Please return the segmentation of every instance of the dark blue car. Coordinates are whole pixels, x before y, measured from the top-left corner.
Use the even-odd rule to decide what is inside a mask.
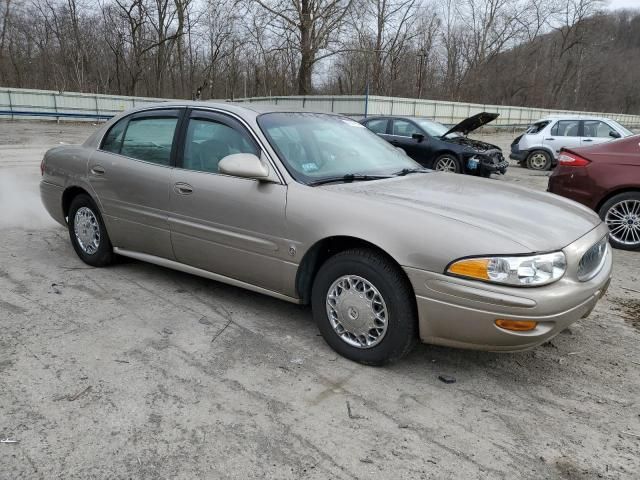
[[[370,117],[360,121],[363,125],[395,146],[405,151],[408,155],[426,168],[443,171],[488,177],[493,173],[504,174],[509,164],[498,146],[468,138],[467,134],[496,119],[500,114],[483,112],[466,119],[451,128],[434,121],[418,117]]]

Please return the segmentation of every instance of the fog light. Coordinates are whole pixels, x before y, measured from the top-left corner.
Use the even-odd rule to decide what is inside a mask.
[[[496,319],[495,323],[497,326],[507,330],[518,331],[530,331],[536,328],[538,322],[534,321],[518,320]]]

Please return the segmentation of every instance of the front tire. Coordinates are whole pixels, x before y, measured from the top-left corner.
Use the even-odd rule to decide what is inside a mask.
[[[446,172],[453,173],[460,173],[462,170],[459,159],[451,154],[444,154],[438,157],[437,157],[433,164],[433,170]]]
[[[527,168],[532,170],[543,171],[549,170],[551,167],[551,157],[548,152],[541,150],[535,150],[529,154],[527,158],[526,163]]]
[[[383,365],[400,359],[410,352],[417,339],[418,327],[415,297],[408,280],[400,268],[389,259],[372,249],[352,249],[337,254],[325,262],[317,273],[312,290],[312,309],[314,318],[325,341],[339,354],[351,360],[368,365]]]
[[[599,211],[600,218],[606,223],[609,228],[610,233],[609,238],[611,245],[615,248],[625,250],[640,250],[640,192],[626,192],[614,196],[604,203]]]
[[[94,267],[102,267],[113,263],[115,256],[108,234],[98,208],[93,200],[87,194],[78,194],[71,202],[68,214],[68,228],[71,242],[75,251],[82,261]]]

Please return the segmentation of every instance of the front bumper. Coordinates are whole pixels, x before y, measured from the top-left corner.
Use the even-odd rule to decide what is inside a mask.
[[[611,277],[612,261],[611,248],[607,249],[604,265],[598,274],[587,282],[577,281],[577,266],[580,258],[595,243],[608,233],[606,226],[602,224],[563,250],[567,258],[568,268],[563,278],[552,284],[540,287],[524,288],[503,286],[458,278],[411,268],[404,268],[415,290],[419,317],[420,339],[426,343],[465,348],[494,351],[516,351],[529,349],[548,341],[572,323],[589,315],[598,301],[605,293]],[[539,322],[534,330],[523,332],[505,330],[495,325],[495,319],[530,320]]]

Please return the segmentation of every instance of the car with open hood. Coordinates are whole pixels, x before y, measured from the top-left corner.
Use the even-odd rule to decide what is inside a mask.
[[[62,145],[47,151],[42,162],[41,198],[51,216],[67,228],[72,247],[83,262],[104,268],[121,255],[212,279],[295,303],[310,304],[320,332],[328,344],[345,357],[367,364],[379,365],[405,356],[418,339],[431,344],[499,351],[524,350],[543,343],[575,321],[588,315],[607,288],[611,273],[612,257],[607,241],[608,228],[592,210],[560,197],[499,182],[490,185],[483,179],[437,172],[423,167],[355,121],[338,115],[225,103],[181,102],[151,105],[124,113],[105,124],[81,145]]]
[[[488,177],[493,173],[504,174],[509,164],[498,146],[467,137],[469,133],[495,120],[500,115],[496,113],[481,112],[468,118],[450,128],[440,123],[421,117],[370,117],[360,121],[366,127],[393,145],[403,150],[406,154],[426,168],[442,171]]]

